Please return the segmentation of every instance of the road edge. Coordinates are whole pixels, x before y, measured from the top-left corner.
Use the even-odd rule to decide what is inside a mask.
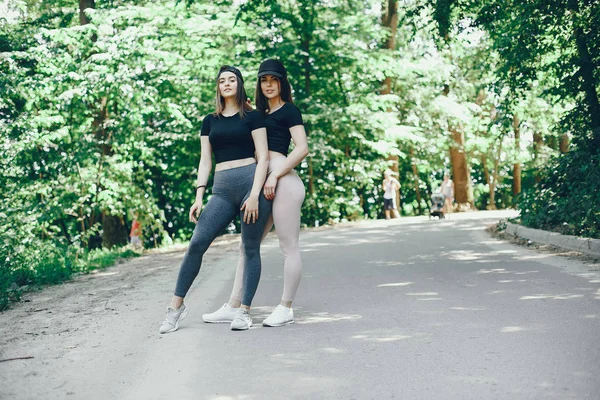
[[[559,233],[546,231],[538,229],[528,228],[514,223],[506,222],[506,228],[505,233],[514,237],[527,239],[537,244],[555,246],[567,250],[573,250],[588,255],[596,257],[600,257],[600,239],[585,238],[569,235],[563,235]]]

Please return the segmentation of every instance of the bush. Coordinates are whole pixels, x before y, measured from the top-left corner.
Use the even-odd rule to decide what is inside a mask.
[[[552,159],[548,164],[548,168],[541,174],[539,182],[531,189],[523,193],[518,200],[518,206],[521,211],[521,220],[524,225],[534,228],[550,230],[566,234],[595,238],[600,238],[600,154],[592,154],[584,150],[578,150]]]
[[[0,312],[8,307],[11,301],[18,301],[23,291],[31,287],[38,287],[43,285],[60,283],[71,278],[74,273],[87,273],[96,269],[102,269],[114,265],[118,260],[130,258],[140,255],[129,248],[98,249],[78,255],[76,248],[60,246],[50,241],[37,240],[23,251],[1,254],[4,261],[0,266]]]
[[[87,273],[96,269],[103,269],[111,266],[121,259],[126,259],[138,256],[140,254],[126,247],[118,249],[116,248],[109,250],[105,248],[92,250],[86,256],[86,257],[80,260],[77,265],[77,272]]]

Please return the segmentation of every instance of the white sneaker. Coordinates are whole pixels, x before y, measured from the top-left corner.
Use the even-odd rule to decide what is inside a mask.
[[[226,303],[216,311],[212,313],[202,315],[203,322],[212,323],[228,323],[232,322],[236,315],[239,308],[233,308]]]
[[[275,309],[270,316],[266,318],[263,322],[263,326],[268,327],[276,327],[294,323],[294,318],[293,309],[284,306],[280,304]]]
[[[188,315],[188,310],[184,303],[182,304],[179,309],[175,310],[169,307],[167,309],[166,315],[165,319],[160,328],[159,331],[162,334],[173,332],[177,330],[179,323]]]
[[[240,307],[237,312],[235,317],[231,323],[231,330],[246,330],[253,326],[252,320],[248,312],[245,308]]]

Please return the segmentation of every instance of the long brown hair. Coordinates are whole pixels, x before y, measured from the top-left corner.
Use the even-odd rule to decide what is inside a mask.
[[[235,67],[227,65],[223,65],[219,70],[216,81],[216,94],[215,103],[216,105],[214,115],[218,117],[222,114],[225,107],[225,100],[219,90],[219,81],[220,75],[224,72],[232,72],[236,76],[237,86],[235,98],[235,102],[239,110],[240,118],[244,118],[246,112],[252,110],[251,106],[247,102],[248,97],[245,89],[242,75],[240,71]]]
[[[262,93],[261,82],[262,77],[259,77],[257,83],[255,93],[256,109],[264,115],[269,111],[269,105],[267,97]],[[291,86],[286,75],[280,78],[275,76],[278,82],[280,98],[287,103],[293,103]]]

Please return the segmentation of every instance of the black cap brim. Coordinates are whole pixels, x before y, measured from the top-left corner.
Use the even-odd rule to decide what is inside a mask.
[[[268,75],[272,75],[278,77],[278,78],[282,78],[284,76],[280,73],[275,71],[260,71],[257,76],[260,77]]]

